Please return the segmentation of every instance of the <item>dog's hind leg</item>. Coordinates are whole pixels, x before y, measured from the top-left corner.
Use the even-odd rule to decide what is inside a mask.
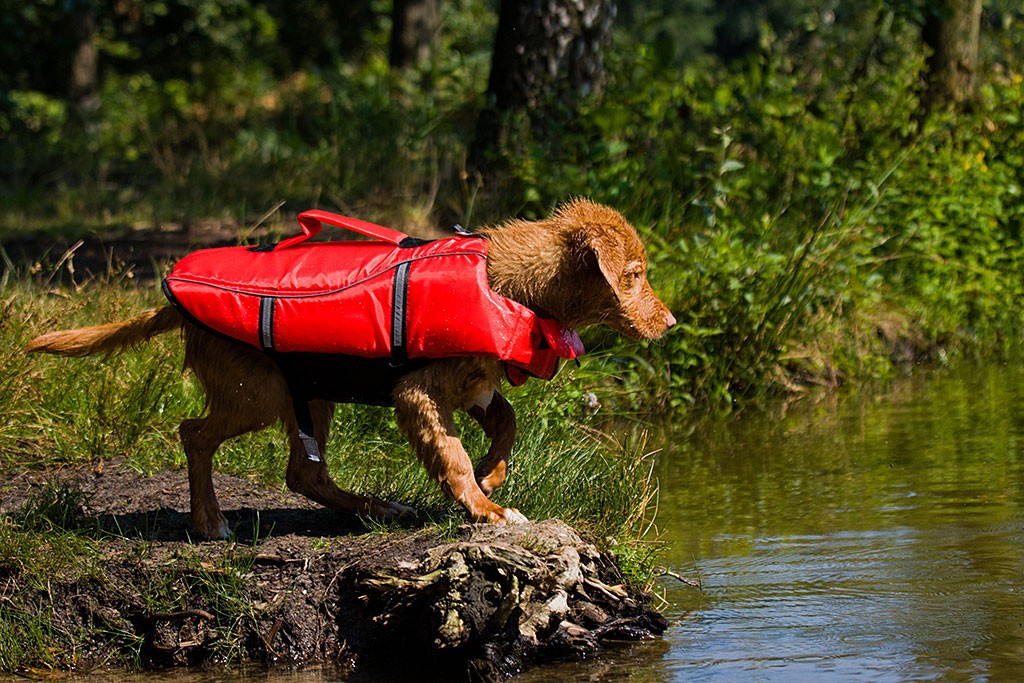
[[[495,391],[489,404],[485,407],[474,405],[467,411],[481,426],[486,436],[492,441],[486,456],[477,464],[474,477],[485,495],[489,496],[505,481],[516,434],[516,420],[513,408],[499,391]]]
[[[179,434],[187,458],[192,525],[198,534],[209,539],[228,538],[230,530],[221,510],[214,490],[212,478],[212,463],[215,452],[225,440],[265,427],[269,422],[238,411],[211,411],[207,417],[186,420],[179,426]]]
[[[180,425],[179,432],[188,461],[192,522],[197,533],[208,538],[225,538],[230,533],[214,492],[212,477],[213,455],[225,440],[264,428],[276,422],[288,400],[287,386],[275,364],[264,353],[185,324],[185,362],[199,380],[205,393],[207,417],[187,420]]]
[[[307,450],[300,437],[294,410],[286,410],[282,418],[288,436],[290,452],[286,476],[286,482],[289,489],[327,507],[382,520],[388,520],[414,513],[414,508],[344,491],[339,488],[330,476],[325,459],[327,437],[334,410],[333,404],[327,401],[311,401],[309,407],[315,439],[319,449],[320,461],[310,460]]]

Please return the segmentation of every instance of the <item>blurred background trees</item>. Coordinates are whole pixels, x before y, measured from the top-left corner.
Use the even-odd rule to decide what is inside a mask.
[[[576,118],[582,99],[601,97],[606,84],[604,57],[611,41],[616,9],[614,0],[502,0],[485,99],[470,155],[480,161],[512,133],[531,134],[543,143],[558,144],[557,139]],[[517,128],[512,120],[518,114],[524,117],[527,130]]]
[[[929,51],[927,62],[926,89],[923,99],[923,107],[928,108],[939,106],[957,106],[973,98],[978,58],[982,0],[942,0],[925,5],[925,16],[922,30],[923,40]]]
[[[297,170],[288,158],[302,154],[317,170],[319,191],[363,195],[373,183],[352,182],[341,127],[378,139],[383,153],[395,152],[393,161],[371,153],[364,164],[387,186],[397,175],[410,182],[423,171],[395,167],[427,158],[436,170],[428,184],[448,193],[474,191],[465,171],[512,154],[485,182],[536,196],[520,183],[508,183],[530,147],[574,158],[578,141],[596,132],[587,129],[609,86],[640,92],[644,83],[628,82],[632,70],[644,68],[643,78],[678,84],[710,68],[728,85],[725,70],[772,55],[783,59],[785,71],[830,84],[836,96],[847,97],[897,60],[914,73],[907,86],[923,112],[972,102],[979,69],[1019,67],[1021,8],[1008,0],[959,0],[618,0],[355,0],[344,2],[309,0],[0,0],[0,127],[4,191],[36,199],[41,191],[129,179],[135,187],[177,196],[187,177],[208,185],[237,172],[289,177]],[[262,183],[250,202],[268,202]]]
[[[399,69],[412,66],[427,67],[437,47],[440,28],[439,0],[394,0],[391,14],[392,22],[390,45],[390,66]]]

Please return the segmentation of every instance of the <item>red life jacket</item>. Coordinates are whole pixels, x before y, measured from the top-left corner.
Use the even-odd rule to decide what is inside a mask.
[[[553,320],[542,318],[523,305],[494,293],[486,279],[487,239],[472,234],[431,241],[419,240],[388,228],[315,209],[298,215],[304,233],[266,247],[229,247],[200,250],[181,259],[162,283],[167,297],[178,310],[201,326],[274,354],[309,353],[390,359],[397,364],[412,359],[483,356],[501,358],[514,385],[532,376],[549,379],[555,374],[559,358],[576,358],[585,351],[577,334]],[[350,229],[375,239],[337,242],[305,242],[321,230],[321,222]]]

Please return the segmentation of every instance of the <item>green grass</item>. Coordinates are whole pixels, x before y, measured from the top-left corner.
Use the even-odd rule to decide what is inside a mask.
[[[23,670],[27,673],[66,669],[75,662],[65,660],[61,655],[55,652],[54,644],[62,640],[62,634],[45,612],[16,609],[4,606],[0,608],[0,670],[5,671]]]
[[[4,579],[0,593],[0,671],[22,670],[27,667],[41,671],[71,668],[78,663],[75,653],[76,634],[70,633],[55,623],[51,610],[46,607],[52,579],[70,576],[73,580],[98,579],[100,554],[94,542],[84,530],[83,506],[85,499],[75,487],[50,484],[31,497],[19,512],[11,516],[0,516],[0,576]],[[28,602],[11,600],[16,592],[33,596]]]

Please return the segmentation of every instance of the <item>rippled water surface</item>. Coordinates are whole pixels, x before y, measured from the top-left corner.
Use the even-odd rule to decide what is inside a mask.
[[[934,373],[904,381],[873,397],[847,396],[816,404],[793,406],[785,416],[751,415],[671,436],[657,468],[662,487],[658,526],[671,548],[665,559],[674,571],[702,581],[701,591],[670,581],[662,582],[672,626],[665,643],[623,651],[622,662],[559,668],[559,678],[583,681],[629,673],[645,681],[820,680],[1024,680],[1024,370],[1019,367],[995,367],[952,373]],[[528,680],[546,680],[540,672]]]

